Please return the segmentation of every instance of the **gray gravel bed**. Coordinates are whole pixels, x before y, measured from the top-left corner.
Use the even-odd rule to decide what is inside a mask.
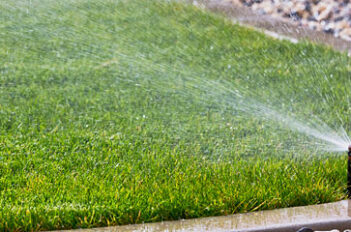
[[[270,15],[274,17],[288,19],[300,26],[304,26],[314,30],[332,34],[336,37],[351,42],[351,4],[349,0],[227,0],[237,5],[246,6],[259,13],[265,15]]]

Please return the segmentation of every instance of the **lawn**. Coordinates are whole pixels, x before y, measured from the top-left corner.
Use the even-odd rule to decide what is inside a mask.
[[[29,231],[93,227],[231,214],[252,211],[330,202],[346,198],[346,154],[319,151],[314,140],[241,108],[259,102],[287,115],[305,119],[316,116],[331,126],[342,126],[350,132],[350,105],[351,67],[350,58],[331,49],[304,42],[297,44],[275,40],[255,31],[234,24],[222,17],[180,2],[167,1],[117,0],[27,0],[0,1],[0,231]]]

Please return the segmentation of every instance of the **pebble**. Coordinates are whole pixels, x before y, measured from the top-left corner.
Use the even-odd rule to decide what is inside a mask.
[[[336,37],[338,37],[347,41],[351,41],[351,0],[271,0],[230,0],[235,4],[243,5],[251,8],[261,14],[266,14],[278,17],[288,18],[297,24],[314,30],[321,31],[332,34]]]
[[[325,231],[315,231],[311,229],[306,227],[304,227],[300,228],[297,232],[340,232],[340,231],[336,229]],[[344,232],[351,232],[351,230],[347,229],[347,230],[342,231]]]

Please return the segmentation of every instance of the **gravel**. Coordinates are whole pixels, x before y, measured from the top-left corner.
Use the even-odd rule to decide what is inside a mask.
[[[251,8],[261,14],[267,14],[274,17],[285,18],[293,21],[298,25],[308,27],[313,30],[322,31],[333,34],[334,36],[351,42],[351,4],[349,0],[229,0],[235,4],[243,5]]]
[[[340,232],[340,231],[336,229],[328,231],[315,231],[309,228],[304,227],[300,229],[296,232]],[[344,232],[351,232],[351,230],[347,230],[349,229],[342,231]]]

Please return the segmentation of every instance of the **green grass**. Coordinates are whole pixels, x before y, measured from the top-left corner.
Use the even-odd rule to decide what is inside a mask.
[[[234,83],[249,95],[304,118],[313,113],[331,125],[340,124],[350,132],[350,60],[347,56],[323,47],[307,43],[292,44],[286,41],[276,41],[257,32],[230,23],[223,18],[184,4],[164,1],[106,0],[21,1],[15,0],[0,2],[0,231],[27,231],[90,227],[169,220],[228,214],[335,201],[345,198],[346,163],[344,154],[319,154],[310,149],[285,150],[306,138],[258,118],[242,114],[229,104],[230,94],[218,90],[213,86],[195,88],[193,83],[201,85],[207,80]]]

